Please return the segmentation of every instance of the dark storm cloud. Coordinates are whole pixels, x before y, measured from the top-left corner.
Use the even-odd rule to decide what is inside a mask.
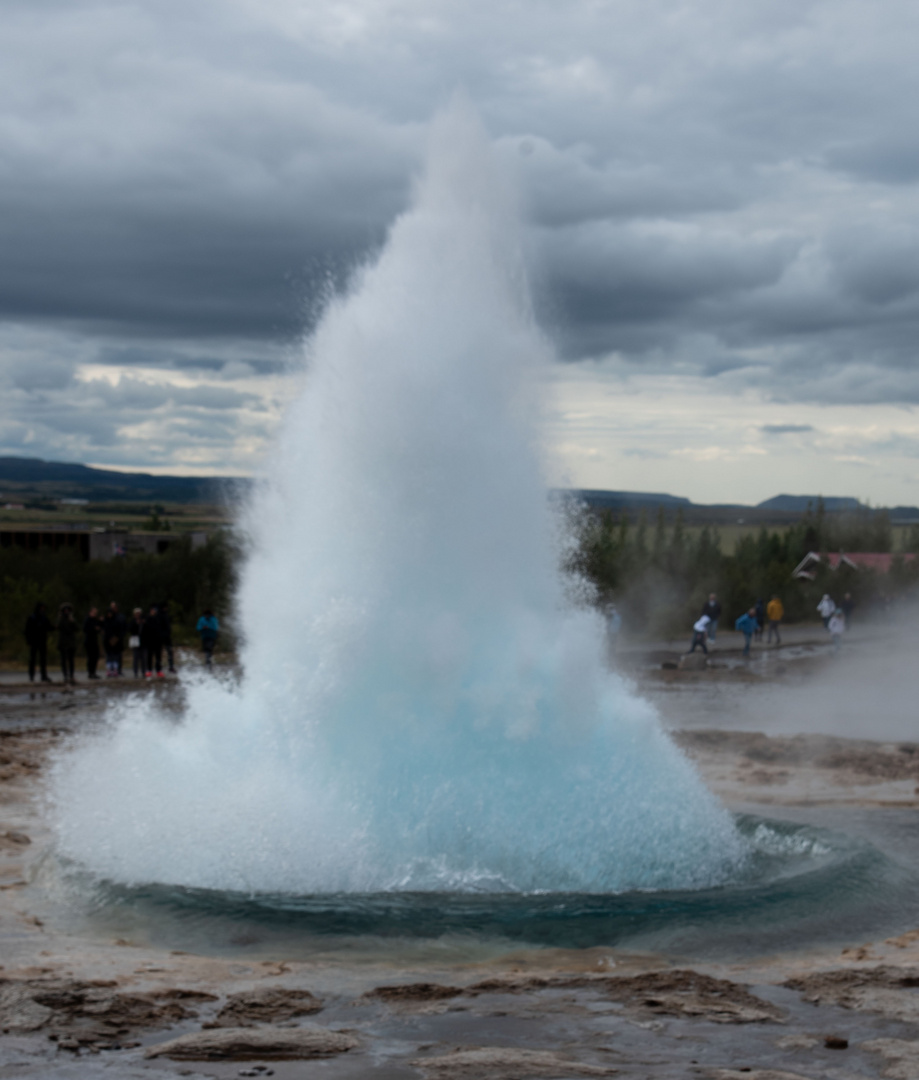
[[[378,245],[407,200],[422,157],[427,119],[462,85],[481,112],[501,159],[519,182],[538,315],[568,362],[595,359],[651,372],[692,374],[738,390],[755,387],[782,401],[919,402],[915,343],[919,338],[919,140],[912,114],[919,78],[913,54],[919,15],[913,4],[847,0],[704,0],[690,7],[672,0],[555,3],[548,0],[264,0],[6,2],[0,13],[0,322],[63,335],[15,374],[18,407],[27,418],[58,388],[63,416],[76,363],[255,379],[285,370],[292,348],[329,296]],[[200,407],[128,385],[111,408],[175,408],[233,416],[254,408],[229,396]]]

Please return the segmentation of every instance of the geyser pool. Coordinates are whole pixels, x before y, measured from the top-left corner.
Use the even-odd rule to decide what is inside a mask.
[[[290,404],[262,482],[243,523],[250,547],[236,606],[243,674],[235,685],[191,677],[182,721],[161,713],[151,695],[112,708],[103,731],[84,738],[55,768],[52,792],[59,851],[100,879],[132,886],[156,884],[257,895],[448,893],[608,895],[627,891],[708,889],[737,877],[749,856],[749,843],[661,729],[655,712],[605,666],[599,617],[569,595],[576,587],[558,573],[564,534],[548,502],[540,457],[538,388],[551,356],[530,315],[514,232],[514,215],[474,121],[459,105],[434,124],[427,166],[410,210],[395,222],[383,251],[328,308],[309,342],[302,391]]]

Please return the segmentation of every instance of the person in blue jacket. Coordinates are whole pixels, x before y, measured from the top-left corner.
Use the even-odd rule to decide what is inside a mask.
[[[735,630],[742,632],[744,636],[745,643],[743,654],[746,657],[750,657],[751,643],[754,633],[759,629],[759,624],[756,617],[756,608],[752,606],[749,610],[738,618],[735,623]]]
[[[206,608],[196,624],[196,631],[200,635],[206,666],[210,667],[219,630],[219,623],[211,608]]]

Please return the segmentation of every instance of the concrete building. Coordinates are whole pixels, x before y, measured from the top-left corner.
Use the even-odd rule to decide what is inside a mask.
[[[190,537],[192,549],[195,550],[207,544],[208,536],[207,532],[176,533],[119,531],[103,529],[28,528],[0,527],[0,548],[20,547],[32,551],[50,550],[55,551],[70,549],[76,551],[84,561],[95,560],[105,561],[134,553],[161,554],[168,550],[171,545],[184,537]]]

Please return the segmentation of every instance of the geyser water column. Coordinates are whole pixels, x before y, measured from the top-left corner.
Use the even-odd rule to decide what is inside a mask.
[[[237,604],[244,674],[236,686],[191,679],[182,722],[160,714],[151,695],[113,707],[104,731],[83,740],[58,763],[52,787],[60,852],[104,879],[271,893],[404,890],[606,891],[706,886],[726,880],[746,855],[735,826],[662,731],[652,709],[604,667],[598,616],[569,603],[559,570],[561,535],[540,473],[538,387],[550,352],[533,324],[516,252],[514,220],[475,120],[460,105],[434,123],[429,160],[411,209],[394,223],[383,252],[327,310],[310,343],[302,396],[292,402],[245,525],[251,543]]]

